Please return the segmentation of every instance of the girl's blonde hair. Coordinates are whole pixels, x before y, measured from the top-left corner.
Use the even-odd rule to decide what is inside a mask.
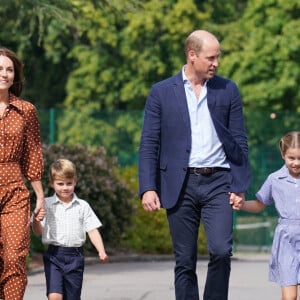
[[[76,181],[77,181],[77,174],[75,165],[69,160],[67,159],[59,159],[57,160],[51,164],[49,173],[49,177],[51,184],[55,180],[59,180],[72,179]]]
[[[282,155],[285,155],[286,151],[290,148],[300,148],[300,132],[296,131],[293,131],[286,134],[286,135],[282,137],[279,143],[279,147]]]

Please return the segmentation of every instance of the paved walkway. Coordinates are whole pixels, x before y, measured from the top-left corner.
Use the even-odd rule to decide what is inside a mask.
[[[148,257],[148,259],[136,257],[128,257],[121,259],[116,259],[112,258],[110,263],[105,265],[88,260],[86,266],[82,295],[82,300],[171,300],[175,299],[174,295],[173,278],[173,272],[174,262],[168,257]],[[273,300],[280,299],[280,289],[276,284],[268,282],[268,255],[246,255],[236,254],[232,261],[232,270],[231,274],[229,300]],[[29,283],[26,292],[24,300],[40,300],[47,299],[45,295],[45,279],[41,269],[36,272],[31,272],[28,278]],[[198,261],[197,269],[198,273],[200,294],[202,294],[207,266],[207,259],[203,258]]]

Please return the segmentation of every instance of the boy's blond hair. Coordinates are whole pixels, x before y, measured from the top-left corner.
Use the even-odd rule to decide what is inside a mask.
[[[53,181],[55,180],[59,180],[72,179],[77,182],[77,174],[75,165],[70,160],[66,159],[59,159],[57,160],[51,164],[49,174],[49,178],[51,183],[55,182]]]

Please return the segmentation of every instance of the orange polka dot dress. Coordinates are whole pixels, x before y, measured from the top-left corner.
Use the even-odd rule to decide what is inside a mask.
[[[27,284],[26,259],[29,250],[30,234],[30,199],[29,192],[24,183],[23,178],[32,181],[41,180],[44,166],[42,154],[39,123],[35,106],[30,103],[10,94],[10,103],[4,113],[0,118],[0,299],[11,300],[22,300],[24,295],[25,289]]]

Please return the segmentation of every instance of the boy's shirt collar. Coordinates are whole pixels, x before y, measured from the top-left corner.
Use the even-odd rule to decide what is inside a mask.
[[[64,203],[64,202],[60,200],[56,193],[54,195],[54,200],[53,205],[54,203],[56,204],[60,203]],[[75,193],[73,193],[73,195],[72,200],[67,204],[75,203],[73,202],[78,202],[78,198],[79,199]]]

